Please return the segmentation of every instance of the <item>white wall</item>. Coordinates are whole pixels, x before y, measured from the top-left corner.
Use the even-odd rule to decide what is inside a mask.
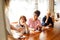
[[[6,34],[5,27],[3,14],[3,10],[2,6],[4,6],[2,4],[3,0],[0,0],[0,40],[6,40]]]
[[[56,0],[55,3],[56,4],[55,7],[55,13],[60,13],[60,0]]]
[[[54,9],[55,15],[55,19],[56,19],[60,20],[58,17],[57,19],[57,14],[58,12],[60,17],[60,0],[55,0],[55,4],[57,5],[54,5],[54,7],[55,11]]]

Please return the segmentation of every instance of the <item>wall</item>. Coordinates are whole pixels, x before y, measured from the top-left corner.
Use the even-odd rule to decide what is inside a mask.
[[[6,34],[4,21],[3,12],[3,4],[2,6],[3,0],[0,0],[0,40],[8,40],[6,38]]]
[[[49,10],[52,14],[53,16],[54,14],[54,0],[49,0]]]

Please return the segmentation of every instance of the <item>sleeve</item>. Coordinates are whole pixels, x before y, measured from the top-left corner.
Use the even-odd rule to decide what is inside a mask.
[[[46,18],[44,17],[43,16],[42,22],[42,26],[46,26],[46,23],[45,22]]]
[[[50,18],[51,20],[52,27],[54,25],[54,21],[53,23],[52,18]]]
[[[28,21],[28,25],[30,28],[30,18]]]
[[[34,30],[35,29],[36,31],[37,28],[41,28],[42,26],[40,21],[39,19],[36,23]]]
[[[41,26],[41,21],[39,19],[38,24],[41,28],[42,24]]]

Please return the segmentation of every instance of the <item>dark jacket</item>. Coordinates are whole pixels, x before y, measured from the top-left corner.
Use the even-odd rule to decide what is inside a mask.
[[[44,16],[42,20],[42,26],[46,26],[50,24],[52,24],[52,28],[54,24],[51,17],[49,17],[47,23],[45,23],[46,19],[46,16]]]

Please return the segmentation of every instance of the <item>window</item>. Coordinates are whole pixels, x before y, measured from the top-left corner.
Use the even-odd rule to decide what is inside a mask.
[[[41,16],[40,14],[41,19],[42,21],[42,19],[46,14],[48,10],[49,2],[49,0],[39,0],[38,3],[38,8],[41,12]]]
[[[59,9],[60,5],[60,0],[55,0],[54,2],[54,6],[55,18],[57,18],[58,13],[60,17],[60,7]]]
[[[18,21],[21,15],[25,15],[27,18],[28,20],[31,16],[32,18],[33,12],[37,9],[41,11],[40,19],[41,18],[42,20],[42,18],[46,13],[48,9],[49,4],[48,6],[48,0],[10,0],[9,7],[8,8],[8,12],[7,12],[10,23],[13,22]],[[35,4],[36,3],[38,4]],[[36,7],[37,7],[37,8],[36,9]]]

